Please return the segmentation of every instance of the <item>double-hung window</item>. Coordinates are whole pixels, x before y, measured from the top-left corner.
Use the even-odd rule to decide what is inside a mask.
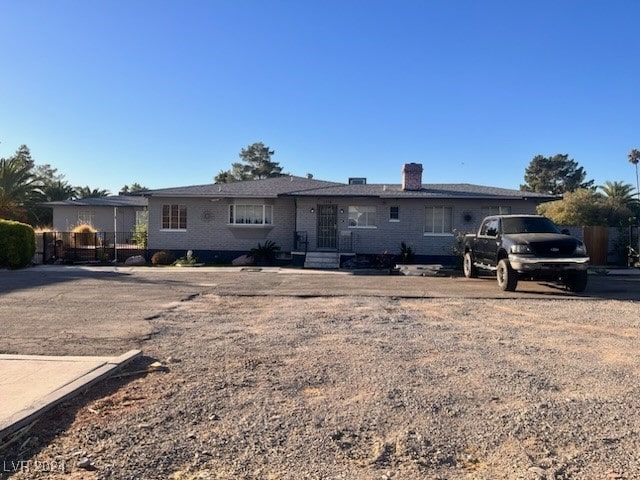
[[[389,213],[389,221],[392,222],[399,222],[399,207],[397,206],[390,206]]]
[[[187,230],[187,209],[186,205],[174,204],[164,204],[162,211],[162,230]]]
[[[271,225],[273,222],[273,205],[257,204],[235,204],[229,206],[229,224],[238,225]]]
[[[376,206],[349,206],[348,211],[348,223],[349,227],[360,228],[376,228]]]
[[[452,233],[452,207],[442,206],[436,206],[432,207],[426,207],[425,214],[425,224],[424,235],[447,235]]]

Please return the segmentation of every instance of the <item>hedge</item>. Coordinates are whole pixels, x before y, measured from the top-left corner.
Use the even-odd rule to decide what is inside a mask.
[[[21,268],[29,265],[32,260],[35,253],[35,234],[33,228],[29,225],[14,221],[4,220],[0,219],[0,267],[17,268]]]

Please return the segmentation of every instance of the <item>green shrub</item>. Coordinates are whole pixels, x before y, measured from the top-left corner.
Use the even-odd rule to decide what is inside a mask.
[[[408,264],[412,262],[415,256],[414,250],[403,241],[402,243],[401,241],[400,259],[402,264]]]
[[[35,234],[33,228],[29,225],[18,222],[5,220],[0,220],[0,267],[17,268],[22,268],[28,265],[32,260],[35,253]]]
[[[256,263],[259,265],[268,265],[272,263],[275,259],[276,254],[280,251],[280,247],[270,240],[268,240],[263,244],[258,243],[257,247],[250,249],[249,256],[255,259]]]
[[[151,263],[154,265],[170,265],[173,263],[173,259],[172,255],[168,252],[164,251],[159,251],[154,253],[151,259]]]
[[[148,224],[145,222],[137,222],[133,230],[133,234],[132,238],[134,243],[140,248],[146,249],[148,240]]]

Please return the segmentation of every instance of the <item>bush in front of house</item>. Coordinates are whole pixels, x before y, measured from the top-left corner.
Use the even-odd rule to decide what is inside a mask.
[[[33,228],[29,225],[14,221],[0,220],[0,267],[17,268],[22,268],[29,265],[35,253],[35,234]]]
[[[154,253],[151,259],[152,265],[171,265],[173,262],[173,256],[169,252],[163,251],[159,251]]]
[[[409,246],[403,241],[401,243],[400,256],[400,260],[402,264],[408,264],[412,262],[414,260],[415,254],[412,248]]]
[[[78,224],[71,230],[75,235],[75,244],[81,246],[95,246],[97,242],[95,233],[96,235],[97,230],[93,226],[89,224]]]
[[[280,251],[280,247],[270,240],[268,240],[261,244],[259,242],[257,247],[251,249],[249,253],[249,257],[251,257],[255,260],[258,265],[268,265],[272,264],[275,260],[276,254]]]

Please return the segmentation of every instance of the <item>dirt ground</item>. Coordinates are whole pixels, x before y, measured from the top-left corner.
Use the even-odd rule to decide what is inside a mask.
[[[524,284],[516,294],[500,292],[492,279],[436,278],[254,273],[196,273],[182,276],[134,272],[107,276],[103,273],[61,274],[52,271],[47,275],[0,283],[0,307],[5,335],[0,342],[1,353],[121,353],[113,349],[143,348],[146,357],[127,368],[132,373],[160,360],[162,370],[111,378],[49,413],[13,444],[0,450],[0,478],[154,479],[640,479],[640,319],[638,279],[594,279],[585,295],[573,295],[546,284]],[[65,307],[79,318],[77,331],[61,313]],[[42,326],[29,337],[23,327],[39,320]],[[15,319],[20,303],[25,314]]]

